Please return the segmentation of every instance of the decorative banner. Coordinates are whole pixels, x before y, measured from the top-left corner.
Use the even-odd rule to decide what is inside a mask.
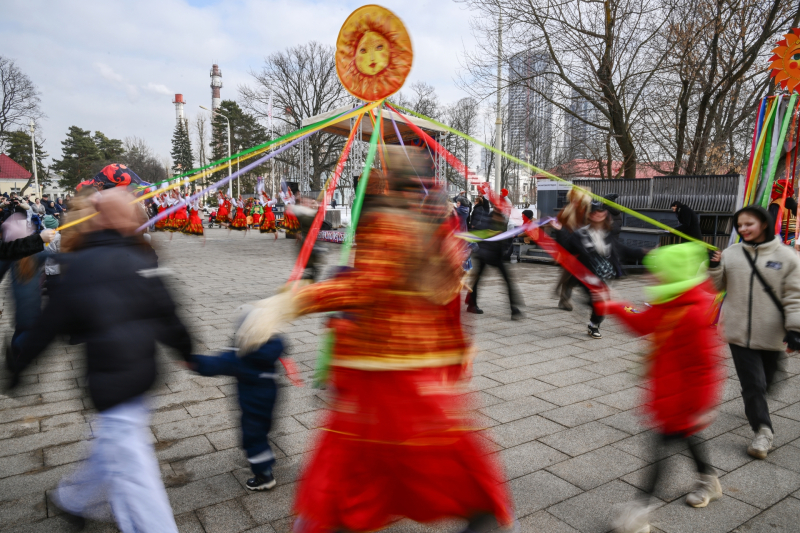
[[[652,225],[681,237],[688,241],[695,242],[711,250],[717,250],[718,248],[704,241],[696,239],[660,222],[626,207],[592,193],[588,190],[577,187],[567,180],[561,178],[507,153],[433,119],[402,106],[398,105],[393,106],[387,103],[387,107],[396,111],[395,107],[399,108],[431,123],[439,126],[450,132],[485,148],[500,156],[552,179],[582,190],[593,198],[616,209],[629,214]],[[458,161],[459,166],[453,166],[466,177],[465,172],[458,170],[464,165]],[[416,132],[420,129],[409,122],[408,125]],[[421,136],[430,138],[424,131]],[[446,156],[450,153],[441,148]],[[439,144],[431,139],[437,147]],[[480,182],[487,186],[486,182]]]
[[[375,5],[366,5],[355,10],[342,25],[337,40],[335,57],[337,74],[342,84],[349,93],[362,100],[369,102],[382,100],[398,91],[402,86],[411,69],[413,58],[413,52],[410,38],[406,29],[401,20],[388,9]]]
[[[792,28],[791,32],[786,34],[782,40],[778,42],[778,46],[771,51],[775,54],[770,59],[771,63],[770,68],[772,72],[770,76],[774,78],[775,82],[790,93],[797,91],[800,84],[800,28]]]

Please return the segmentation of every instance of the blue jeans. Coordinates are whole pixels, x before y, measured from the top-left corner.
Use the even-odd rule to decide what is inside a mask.
[[[138,397],[100,413],[98,427],[90,456],[75,472],[61,481],[55,495],[56,504],[69,513],[97,520],[109,520],[112,514],[122,533],[155,532],[177,533],[178,531],[164,486],[148,431],[150,416],[143,397]]]

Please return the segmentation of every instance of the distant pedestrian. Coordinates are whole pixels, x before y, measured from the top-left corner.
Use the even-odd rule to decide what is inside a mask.
[[[88,390],[99,419],[95,426],[90,457],[73,474],[63,479],[53,495],[54,503],[63,510],[70,521],[80,526],[84,518],[106,519],[109,506],[122,533],[144,532],[178,533],[151,440],[149,412],[144,395],[156,379],[156,340],[178,350],[187,360],[191,352],[191,339],[175,311],[175,305],[160,277],[154,271],[151,258],[142,252],[142,243],[132,234],[140,224],[136,208],[129,203],[133,197],[120,187],[94,194],[92,200],[99,213],[90,223],[92,231],[82,235],[81,247],[64,258],[63,286],[51,296],[43,313],[31,331],[18,340],[7,353],[7,366],[11,372],[11,387],[18,385],[20,372],[60,334],[78,334],[86,344]]]
[[[676,214],[680,225],[675,229],[697,240],[702,240],[702,234],[699,217],[696,212],[686,205],[676,200],[671,204],[671,208]]]
[[[331,207],[334,209],[336,209],[337,205],[337,202],[335,196],[331,201]]]
[[[250,352],[225,351],[215,356],[193,355],[188,366],[204,376],[214,376],[221,375],[232,376],[237,379],[238,400],[242,414],[241,420],[242,444],[254,477],[248,480],[245,485],[250,490],[269,490],[277,484],[271,471],[276,459],[267,438],[272,426],[273,410],[277,399],[276,370],[276,363],[284,351],[284,342],[278,335]]]

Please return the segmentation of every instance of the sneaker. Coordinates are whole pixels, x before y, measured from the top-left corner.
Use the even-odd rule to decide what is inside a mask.
[[[511,310],[511,319],[514,320],[520,320],[524,318],[524,314],[516,307],[512,307]]]
[[[484,314],[483,310],[474,305],[471,305],[467,307],[467,311],[468,313],[479,314]]]
[[[612,525],[614,533],[650,533],[651,529],[649,523],[650,506],[640,502],[630,502],[624,506],[614,519]]]
[[[602,337],[598,326],[594,326],[590,325],[588,327],[588,334],[593,338],[597,339],[601,339]]]
[[[558,303],[558,308],[567,311],[572,311],[573,307],[569,300],[564,299],[560,299]]]
[[[246,485],[247,489],[259,491],[272,489],[277,483],[272,473],[271,472],[260,475],[257,475],[251,479],[247,480]]]
[[[719,499],[722,495],[722,490],[717,476],[709,474],[701,474],[693,491],[688,494],[685,501],[689,505],[696,508],[701,508],[705,507],[712,501]]]
[[[766,426],[762,425],[751,444],[746,451],[749,455],[758,459],[765,459],[772,446],[774,436],[772,430]]]

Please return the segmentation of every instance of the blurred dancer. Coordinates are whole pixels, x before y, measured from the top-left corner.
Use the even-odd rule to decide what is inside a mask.
[[[572,188],[567,194],[568,204],[557,214],[557,222],[553,224],[555,228],[554,234],[555,240],[562,248],[568,248],[568,243],[573,233],[578,229],[586,225],[591,205],[591,197],[582,190],[577,188]],[[571,302],[573,287],[579,284],[569,271],[562,268],[560,277],[556,287],[556,294],[559,299],[558,308],[568,311],[573,311],[573,306]]]
[[[12,374],[12,387],[18,383],[20,372],[60,334],[79,333],[86,342],[88,389],[99,418],[89,459],[73,474],[62,480],[53,497],[55,503],[78,523],[84,518],[106,519],[108,504],[121,532],[178,532],[175,523],[150,438],[148,411],[143,394],[152,386],[156,376],[155,342],[160,341],[176,349],[187,359],[191,352],[190,336],[175,313],[175,306],[166,288],[154,271],[151,258],[142,251],[144,244],[133,232],[140,224],[135,207],[129,203],[134,198],[119,187],[92,196],[99,214],[89,222],[92,230],[82,236],[81,248],[63,259],[63,288],[52,295],[42,315],[31,332],[23,336],[7,354],[7,364]]]
[[[420,203],[418,180],[412,169],[393,168],[389,177],[390,195],[373,194],[365,203],[359,224],[354,268],[343,271],[337,277],[294,292],[290,290],[258,304],[262,309],[250,314],[237,335],[242,349],[256,346],[269,337],[277,309],[289,320],[304,314],[333,311],[347,312],[337,328],[331,364],[332,413],[301,479],[297,494],[295,532],[308,533],[341,531],[360,532],[379,530],[400,517],[426,522],[448,517],[462,517],[470,520],[469,531],[478,531],[495,517],[502,525],[510,525],[513,518],[509,495],[492,456],[484,453],[475,434],[467,426],[458,386],[469,363],[470,346],[461,329],[453,326],[451,308],[460,291],[461,243],[435,240],[441,225],[415,210]],[[381,188],[370,175],[368,187],[379,193]],[[386,158],[402,162],[402,153]],[[423,173],[421,162],[414,166]]]
[[[204,236],[204,231],[201,218],[199,214],[200,210],[200,199],[196,198],[192,203],[188,204],[190,213],[188,221],[182,230],[184,234]]]
[[[231,224],[230,223],[229,229],[241,231],[247,231],[248,229],[245,205],[243,201],[241,196],[239,196],[238,200],[234,200],[235,213],[234,218]]]
[[[722,309],[721,320],[725,337],[730,347],[737,374],[740,381],[746,416],[755,435],[747,451],[753,457],[764,460],[772,447],[774,432],[766,396],[781,362],[783,349],[800,350],[800,260],[795,252],[775,237],[773,220],[763,208],[749,205],[734,214],[733,225],[743,240],[721,252],[715,252],[712,257],[711,276],[719,291],[727,291]]]
[[[276,205],[277,201],[269,198],[269,196],[262,190],[260,202],[263,207],[263,218],[259,230],[262,233],[274,233],[276,240],[278,237],[275,216],[272,210],[272,208]]]
[[[686,498],[686,503],[693,507],[703,507],[722,496],[721,486],[696,433],[708,426],[714,419],[725,378],[714,323],[716,312],[714,286],[707,280],[707,251],[695,242],[657,248],[643,260],[646,266],[659,283],[646,289],[652,299],[650,308],[641,312],[635,311],[627,304],[609,302],[598,306],[599,310],[612,313],[638,335],[652,335],[652,353],[648,356],[645,392],[647,399],[645,408],[655,433],[654,468],[645,488],[647,499],[632,504],[617,518],[616,531],[622,533],[645,533],[650,531],[648,520],[650,499],[663,475],[660,459],[664,447],[675,442],[685,443],[695,463],[698,479],[695,488]]]
[[[588,217],[588,225],[574,232],[567,243],[567,250],[577,256],[579,261],[601,280],[606,283],[619,276],[622,271],[621,262],[623,258],[633,260],[640,260],[644,257],[646,252],[642,249],[629,248],[621,243],[614,243],[611,231],[612,223],[605,205],[601,201],[596,200],[591,202],[591,207]],[[593,308],[588,326],[588,335],[596,339],[602,338],[599,327],[604,317]],[[586,292],[592,306],[594,305],[596,296],[586,286],[582,285]]]
[[[232,207],[231,201],[222,191],[218,191],[218,208],[216,218],[216,220],[221,228],[229,223],[229,218]]]
[[[293,192],[289,186],[282,182],[282,187],[285,187],[285,191],[279,193],[284,204],[284,217],[283,224],[286,234],[286,238],[294,238],[300,229],[300,224],[294,213],[294,206],[296,203],[296,198]]]

